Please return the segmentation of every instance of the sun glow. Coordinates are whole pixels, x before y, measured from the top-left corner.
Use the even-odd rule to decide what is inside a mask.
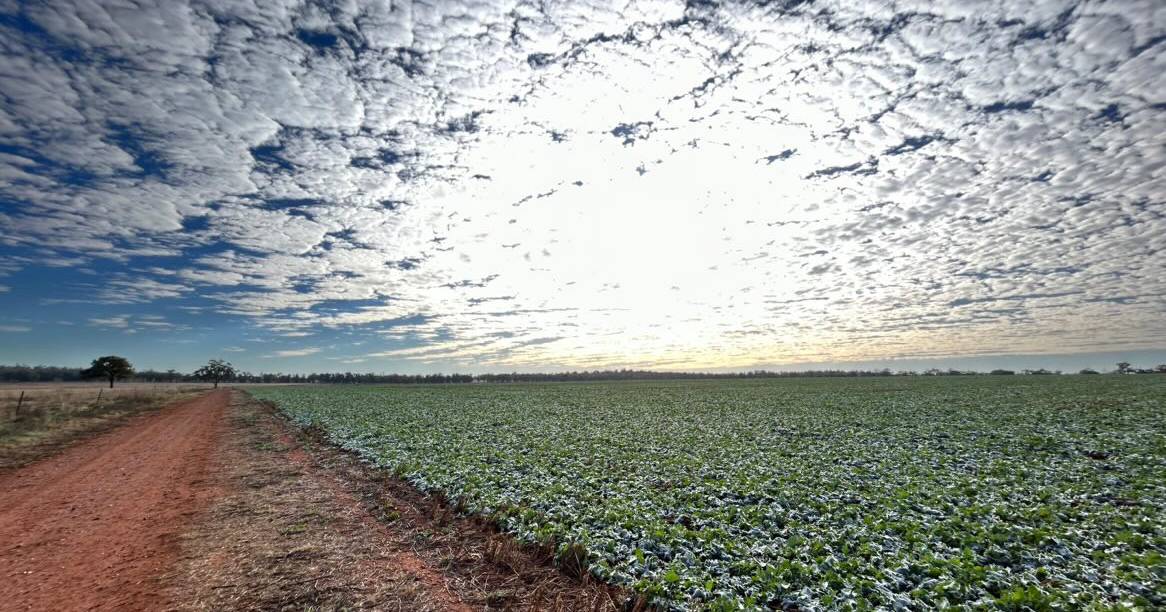
[[[574,2],[510,6],[494,3],[349,3],[325,14],[298,3],[268,12],[241,4],[183,12],[180,4],[142,5],[137,22],[77,2],[21,7],[28,20],[0,22],[12,49],[4,111],[12,136],[0,160],[0,240],[0,295],[24,296],[16,281],[34,268],[103,277],[91,326],[116,333],[164,329],[122,306],[147,305],[182,313],[165,330],[195,335],[222,325],[287,345],[265,352],[270,359],[368,360],[369,368],[620,367],[741,367],[909,356],[1152,348],[1166,342],[1163,277],[1153,264],[1166,249],[1161,210],[1161,27],[1152,19],[1128,20],[1101,6],[931,4],[924,13],[880,3],[689,3],[664,0],[603,5]],[[87,279],[30,299],[63,307],[95,292]],[[81,63],[48,40],[75,41],[77,52],[111,60]],[[29,322],[11,317],[0,328],[24,331]]]

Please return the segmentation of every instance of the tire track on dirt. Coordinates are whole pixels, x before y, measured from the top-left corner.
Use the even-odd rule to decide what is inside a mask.
[[[626,592],[584,577],[570,578],[551,563],[551,550],[526,550],[483,520],[461,515],[435,497],[427,495],[327,443],[318,432],[298,429],[275,409],[238,390],[225,417],[227,428],[212,471],[222,493],[183,536],[182,557],[169,582],[175,612],[217,610],[403,610],[426,612],[481,610],[524,610],[614,612],[627,600]]]
[[[215,493],[207,472],[222,435],[229,391],[221,390],[177,404],[38,463],[0,475],[0,600],[8,610],[157,609],[167,605],[158,580],[178,558],[178,536]]]

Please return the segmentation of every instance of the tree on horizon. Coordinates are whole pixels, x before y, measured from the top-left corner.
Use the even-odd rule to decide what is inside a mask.
[[[93,360],[90,367],[81,372],[82,378],[91,379],[107,379],[112,390],[115,381],[127,378],[134,374],[133,366],[126,358],[114,355],[100,357]]]
[[[220,359],[211,359],[208,363],[194,372],[194,376],[200,379],[213,381],[216,390],[220,381],[232,378],[236,375],[236,369],[230,363]]]

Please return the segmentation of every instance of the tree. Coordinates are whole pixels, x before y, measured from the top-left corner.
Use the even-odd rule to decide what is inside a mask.
[[[110,388],[114,387],[115,380],[125,379],[134,374],[133,366],[128,360],[121,356],[110,355],[94,359],[88,369],[83,370],[81,374],[83,378],[92,379],[99,378],[108,380]]]
[[[1122,374],[1127,374],[1130,370],[1131,364],[1125,361],[1117,363],[1117,373]]]
[[[1078,374],[1085,375],[1095,375],[1099,373],[1099,372],[1093,369],[1089,368],[1084,368],[1078,372]]]
[[[194,372],[194,376],[200,379],[213,381],[215,389],[219,383],[223,380],[235,377],[237,371],[230,363],[219,359],[212,359],[204,366]]]

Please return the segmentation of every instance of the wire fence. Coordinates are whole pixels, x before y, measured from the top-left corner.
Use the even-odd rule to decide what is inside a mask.
[[[12,427],[20,424],[70,418],[108,410],[129,409],[155,403],[178,394],[209,388],[209,385],[182,383],[133,383],[117,386],[112,389],[100,384],[60,383],[29,383],[0,386],[0,426]]]

